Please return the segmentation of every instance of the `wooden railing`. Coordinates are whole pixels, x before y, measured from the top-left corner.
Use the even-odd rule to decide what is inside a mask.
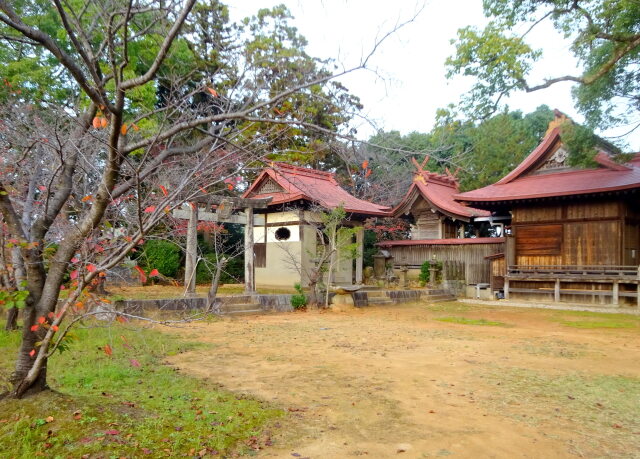
[[[507,275],[511,277],[528,277],[547,276],[552,278],[561,277],[574,277],[579,276],[598,277],[617,277],[615,278],[626,277],[636,279],[640,279],[640,266],[610,265],[577,266],[563,265],[512,265],[508,267]]]
[[[512,265],[507,268],[504,287],[505,298],[509,299],[511,293],[542,294],[553,294],[554,302],[559,302],[562,295],[588,295],[594,297],[611,297],[612,304],[618,305],[620,297],[636,298],[636,304],[640,307],[640,266],[608,265],[589,266],[545,265],[536,266],[530,265]],[[510,286],[510,281],[525,282],[554,282],[554,287],[528,288]],[[597,289],[573,288],[572,283],[601,284]],[[621,284],[627,285],[626,290],[619,289]],[[601,289],[608,284],[612,287],[609,289]],[[629,291],[629,285],[636,287]]]

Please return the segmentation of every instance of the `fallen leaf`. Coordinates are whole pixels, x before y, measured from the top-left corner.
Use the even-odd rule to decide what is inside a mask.
[[[142,366],[141,365],[139,361],[135,359],[130,359],[130,364],[134,367],[138,368]]]
[[[154,269],[150,271],[149,274],[150,277],[154,277],[159,276],[160,273],[159,273],[158,269]]]
[[[54,421],[54,417],[53,416],[49,416],[44,420],[48,423],[50,423]]]
[[[106,344],[103,349],[105,354],[108,356],[112,356],[113,351],[109,344]]]
[[[118,430],[113,429],[105,431],[105,435],[111,435],[111,436],[115,435],[119,435],[120,433],[120,431]]]

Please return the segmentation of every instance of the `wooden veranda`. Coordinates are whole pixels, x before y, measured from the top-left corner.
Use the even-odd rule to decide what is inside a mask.
[[[621,298],[628,298],[635,299],[635,304],[640,307],[640,266],[553,266],[545,265],[541,266],[513,265],[508,267],[504,282],[504,289],[505,299],[509,299],[512,293],[546,297],[556,302],[564,301],[577,302],[588,298],[593,302],[605,303],[607,298],[611,299],[610,304],[619,306]]]

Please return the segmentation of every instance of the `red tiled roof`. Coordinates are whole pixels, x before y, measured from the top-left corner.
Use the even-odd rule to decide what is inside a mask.
[[[493,185],[456,195],[455,199],[471,203],[496,202],[589,194],[634,189],[640,189],[640,159],[637,154],[629,163],[624,165],[616,163],[604,152],[599,152],[595,159],[600,167],[591,169],[550,172],[537,175],[526,175],[544,160],[545,156],[560,140],[560,128],[554,128],[521,164],[505,177]]]
[[[490,212],[466,206],[454,200],[454,196],[459,192],[458,184],[456,179],[452,177],[426,171],[420,171],[414,175],[414,181],[400,203],[392,211],[393,216],[396,217],[409,212],[411,207],[419,195],[433,205],[441,212],[453,218],[469,221],[472,217],[485,216],[489,216]]]
[[[333,173],[289,165],[284,163],[275,163],[272,167],[266,168],[243,195],[244,198],[259,198],[272,197],[271,205],[283,204],[301,199],[315,203],[327,209],[332,209],[342,205],[347,212],[379,216],[387,216],[391,208],[359,199],[351,195],[338,184]],[[255,193],[268,178],[272,179],[284,190],[283,192]]]
[[[505,238],[498,238],[485,237],[481,238],[467,238],[445,239],[431,239],[409,240],[388,241],[384,241],[377,244],[378,246],[383,247],[409,246],[430,245],[459,245],[482,244],[497,244],[505,242]]]
[[[510,183],[502,184],[498,183],[479,189],[457,195],[457,199],[469,202],[493,202],[576,195],[589,194],[640,188],[640,167],[635,167],[623,171],[607,169],[597,169],[563,172],[554,174],[530,176],[522,178]]]

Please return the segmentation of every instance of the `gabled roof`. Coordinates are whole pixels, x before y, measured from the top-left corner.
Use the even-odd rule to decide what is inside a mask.
[[[597,168],[577,170],[569,168],[545,169],[545,165],[552,161],[557,152],[562,150],[562,142],[560,136],[560,127],[553,127],[528,157],[511,172],[496,183],[483,188],[455,195],[457,200],[480,205],[484,203],[513,201],[518,200],[594,194],[634,189],[640,189],[640,159],[637,154],[628,164],[615,163],[606,151],[600,150],[595,159]]]
[[[459,188],[457,180],[453,176],[434,173],[423,170],[420,166],[414,176],[414,180],[408,191],[401,201],[392,211],[393,217],[398,217],[404,214],[408,214],[416,201],[421,198],[425,200],[431,206],[442,213],[450,217],[458,220],[469,221],[474,217],[483,216],[489,216],[490,212],[465,206],[454,200],[454,196],[459,193]]]
[[[274,163],[271,167],[266,168],[243,195],[244,198],[258,198],[273,197],[270,205],[279,205],[301,200],[317,204],[327,209],[333,209],[342,205],[347,212],[377,216],[387,216],[390,208],[359,199],[351,195],[338,184],[333,173],[295,166],[284,163]]]

